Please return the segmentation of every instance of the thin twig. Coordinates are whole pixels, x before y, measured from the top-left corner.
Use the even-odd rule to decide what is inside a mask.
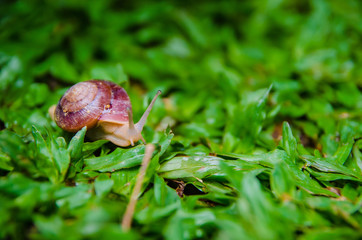
[[[125,214],[124,214],[121,227],[122,227],[123,231],[128,231],[131,227],[133,216],[139,193],[140,193],[145,174],[149,164],[152,157],[152,154],[155,148],[153,144],[148,144],[146,145],[145,154],[142,163],[141,167],[137,176],[136,182],[127,207]]]

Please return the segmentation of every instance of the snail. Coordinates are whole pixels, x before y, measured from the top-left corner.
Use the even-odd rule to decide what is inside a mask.
[[[52,106],[49,110],[49,114],[59,127],[66,131],[73,132],[77,132],[85,126],[87,127],[87,136],[94,140],[103,139],[109,140],[116,145],[124,147],[131,145],[140,140],[145,141],[141,134],[142,130],[150,112],[157,98],[162,92],[158,91],[141,118],[138,123],[134,124],[131,103],[128,95],[124,89],[113,82],[102,80],[90,80],[75,84],[69,89],[65,93],[61,98],[57,105]]]

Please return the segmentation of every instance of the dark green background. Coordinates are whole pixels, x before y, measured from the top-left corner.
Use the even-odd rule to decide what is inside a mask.
[[[362,17],[362,4],[359,0],[263,1],[52,1],[3,1],[0,6],[0,239],[109,239],[119,237],[134,239],[359,239],[362,235],[362,177],[361,142],[362,124]],[[132,102],[136,122],[158,89],[164,91],[150,115],[143,133],[147,141],[155,143],[157,148],[148,170],[137,207],[132,231],[126,233],[121,230],[120,223],[130,196],[144,151],[143,144],[123,149],[105,141],[83,142],[85,130],[76,135],[62,131],[50,119],[47,111],[72,84],[91,79],[104,79],[118,83],[127,90]]]

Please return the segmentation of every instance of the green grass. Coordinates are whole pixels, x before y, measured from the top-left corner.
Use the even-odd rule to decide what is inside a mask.
[[[18,1],[0,1],[0,239],[7,239],[262,239],[362,239],[362,54],[361,47],[362,25],[362,6],[359,0],[264,1],[154,1]],[[85,128],[75,134],[64,132],[49,117],[48,108],[57,102],[72,84],[90,79],[110,80],[124,87],[131,98],[135,120],[139,119],[154,94],[160,89],[163,93],[151,113],[143,133],[147,142],[154,143],[156,148],[145,176],[142,192],[138,200],[131,231],[124,232],[120,226],[146,147],[139,142],[135,147],[119,148],[104,140],[92,142],[85,136]]]

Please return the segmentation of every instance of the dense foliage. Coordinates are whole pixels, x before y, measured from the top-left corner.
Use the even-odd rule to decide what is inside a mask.
[[[0,239],[110,239],[122,237],[133,239],[360,239],[362,235],[362,93],[362,62],[361,39],[362,33],[361,0],[248,1],[96,1],[51,0],[9,1],[0,1]],[[131,231],[125,233],[120,226],[144,153],[144,145],[139,142],[135,147],[119,148],[104,140],[92,142],[85,137],[85,129],[74,135],[63,131],[49,118],[48,110],[72,84],[89,79],[107,79],[123,86],[131,97],[135,120],[139,118],[158,89],[163,90],[162,99],[157,101],[143,133],[146,141],[156,144],[156,149],[146,174],[137,206]]]

